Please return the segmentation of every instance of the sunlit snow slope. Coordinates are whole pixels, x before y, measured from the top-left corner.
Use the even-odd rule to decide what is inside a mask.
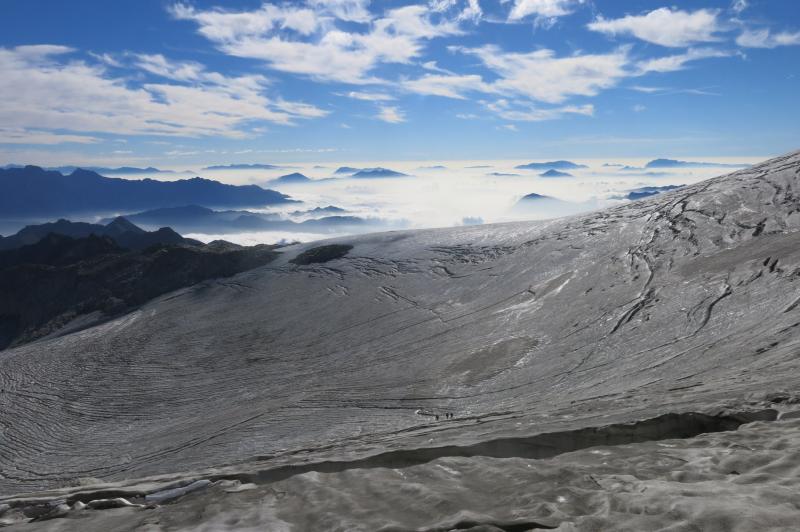
[[[799,387],[800,369],[800,156],[800,151],[744,170],[622,207],[560,220],[367,235],[335,241],[354,246],[344,258],[300,267],[287,261],[318,243],[285,248],[283,257],[269,266],[167,295],[120,319],[76,333],[0,352],[0,495],[68,485],[84,477],[108,480],[201,470],[263,470],[306,461],[352,460],[391,451],[453,446],[649,418],[662,414],[740,405],[751,393]],[[443,416],[439,421],[416,412],[419,408]]]

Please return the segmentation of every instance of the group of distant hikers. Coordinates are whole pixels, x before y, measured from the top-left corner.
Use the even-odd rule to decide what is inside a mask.
[[[441,415],[423,409],[419,409],[414,412],[418,415],[433,417],[436,421],[440,420]],[[455,416],[455,414],[447,412],[443,414],[446,419],[453,419]]]

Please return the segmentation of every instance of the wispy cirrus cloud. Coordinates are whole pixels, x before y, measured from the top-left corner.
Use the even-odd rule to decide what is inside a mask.
[[[649,86],[635,85],[628,88],[641,93],[661,95],[680,94],[689,94],[705,96],[719,96],[722,95],[718,92],[703,88],[689,88],[667,87],[659,87]]]
[[[245,138],[253,124],[260,122],[291,124],[298,119],[322,117],[327,111],[302,102],[292,102],[266,96],[267,80],[260,75],[228,76],[208,71],[198,63],[174,63],[159,55],[136,55],[131,69],[161,77],[163,81],[133,83],[129,76],[113,73],[106,62],[90,62],[76,57],[76,50],[64,46],[35,45],[0,49],[0,91],[4,96],[0,101],[0,121],[3,125],[1,143],[21,143],[24,138],[30,143],[49,144],[64,142],[93,143],[97,133],[117,135],[154,135],[196,137],[211,136]]]
[[[685,68],[689,62],[696,61],[702,59],[728,57],[734,54],[732,52],[724,50],[711,48],[690,48],[684,53],[650,59],[639,61],[636,65],[639,74],[644,74],[652,72],[671,72],[681,70]]]
[[[548,104],[558,104],[573,96],[594,96],[600,91],[614,86],[622,79],[630,74],[625,70],[629,62],[628,49],[623,47],[606,54],[579,54],[558,57],[552,49],[542,49],[525,53],[507,52],[494,45],[489,45],[477,48],[458,48],[463,53],[475,56],[480,59],[484,66],[495,73],[499,78],[490,84],[491,89],[500,93],[513,94]]]
[[[484,82],[480,75],[473,74],[467,75],[445,74],[426,74],[416,79],[406,80],[402,82],[402,87],[407,90],[416,94],[440,96],[457,99],[465,99],[467,93],[474,92],[490,93],[494,91],[490,85]]]
[[[786,31],[773,33],[771,30],[765,28],[754,30],[744,30],[736,39],[736,43],[740,46],[748,48],[775,48],[781,46],[793,46],[800,45],[800,31],[794,32],[788,32]]]
[[[485,107],[496,114],[500,117],[507,120],[533,122],[552,120],[561,118],[567,115],[573,115],[592,116],[594,113],[594,106],[590,104],[578,106],[572,105],[557,107],[550,107],[544,108],[535,106],[529,103],[519,102],[514,102],[504,99],[490,101],[483,101]]]
[[[554,50],[508,51],[491,44],[474,46],[450,45],[451,52],[478,57],[483,68],[481,72],[456,72],[440,67],[435,60],[426,60],[427,43],[433,40],[463,36],[466,31],[464,21],[479,22],[484,13],[478,0],[430,0],[380,11],[376,4],[358,0],[305,0],[305,4],[264,4],[254,10],[232,11],[219,8],[201,9],[182,3],[173,4],[169,9],[176,19],[194,22],[198,32],[226,54],[263,61],[274,70],[308,77],[321,82],[382,86],[381,91],[365,90],[337,94],[378,103],[398,98],[404,93],[460,99],[493,95],[525,106],[534,102],[536,111],[515,113],[534,120],[573,113],[576,108],[587,114],[585,106],[566,106],[567,100],[580,97],[594,97],[628,77],[683,69],[691,61],[728,55],[725,51],[694,47],[681,54],[636,60],[631,55],[631,45],[621,46],[609,52],[580,52],[559,56]],[[723,28],[719,18],[720,10],[706,9],[687,11],[671,8],[659,8],[641,15],[631,15],[616,19],[597,18],[587,28],[609,35],[628,35],[667,47],[676,47],[718,41]],[[586,0],[514,0],[507,18],[517,21],[530,17],[562,17],[573,13]],[[380,77],[375,73],[385,65],[403,65],[410,70],[422,68],[423,73],[404,74],[397,79],[388,79],[385,68]],[[558,106],[549,111],[542,104]]]
[[[470,93],[499,96],[497,102],[485,106],[500,117],[510,120],[529,121],[551,120],[569,115],[593,116],[594,105],[560,105],[575,97],[592,97],[607,89],[617,86],[624,79],[643,76],[649,73],[671,72],[687,68],[691,61],[732,56],[734,52],[713,48],[690,48],[684,53],[638,60],[631,56],[630,47],[624,46],[605,54],[576,54],[559,57],[553,50],[543,49],[528,53],[506,52],[495,46],[491,45],[479,48],[453,47],[454,51],[478,57],[486,68],[493,72],[495,79],[489,82],[479,75],[437,74],[426,74],[414,80],[406,80],[401,84],[404,89],[420,94],[434,95],[464,100]],[[686,93],[714,94],[706,91],[685,89]],[[661,89],[651,89],[655,93]]]
[[[393,106],[381,106],[378,113],[375,117],[380,120],[389,123],[394,124],[401,123],[406,121],[405,115],[403,111]]]
[[[397,99],[393,95],[382,92],[356,91],[350,91],[345,93],[337,93],[338,95],[347,97],[353,99],[365,101],[381,102],[382,101],[391,101]]]
[[[94,144],[102,141],[95,137],[83,135],[66,134],[48,131],[43,131],[35,129],[16,129],[0,127],[0,144],[35,144],[46,145],[65,144],[69,143],[76,144]]]
[[[323,14],[327,13],[341,20],[362,23],[368,23],[372,18],[369,8],[370,0],[309,0],[308,5],[317,9]]]
[[[426,41],[439,37],[462,34],[458,18],[448,18],[425,4],[404,6],[386,11],[382,16],[370,19],[367,29],[341,29],[331,20],[323,21],[320,14],[308,9],[286,5],[280,6],[264,3],[258,10],[231,12],[218,9],[198,10],[186,4],[179,3],[171,6],[170,11],[175,18],[194,22],[198,27],[199,33],[209,39],[224,53],[234,56],[262,60],[275,70],[309,76],[317,80],[345,82],[354,84],[379,82],[371,73],[380,64],[401,64],[408,63],[422,54]],[[330,9],[334,19],[343,17],[339,2],[321,2],[339,9]],[[315,39],[306,39],[313,33]]]
[[[460,21],[465,20],[470,20],[477,23],[483,16],[483,11],[478,0],[467,0],[463,3],[463,7],[455,18]],[[447,12],[462,5],[462,0],[430,0],[428,4],[433,11],[442,13]]]
[[[748,8],[749,4],[748,0],[733,0],[731,6],[731,10],[735,12],[736,14],[740,14]]]
[[[568,115],[592,116],[595,110],[592,105],[558,105],[573,97],[580,96],[596,96],[601,90],[613,87],[621,80],[634,74],[628,67],[630,63],[628,48],[623,47],[607,54],[577,54],[570,56],[558,57],[553,50],[544,49],[527,53],[507,52],[496,46],[490,45],[478,48],[453,47],[451,51],[476,56],[486,68],[494,74],[495,80],[488,81],[478,74],[460,75],[454,73],[426,74],[416,79],[402,81],[402,88],[418,94],[432,95],[465,100],[469,94],[475,94],[497,96],[496,100],[482,100],[485,107],[503,119],[518,121],[534,121],[551,120]]]

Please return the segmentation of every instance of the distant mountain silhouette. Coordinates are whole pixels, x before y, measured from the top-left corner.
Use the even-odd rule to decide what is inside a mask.
[[[295,184],[306,184],[312,182],[312,180],[298,171],[290,174],[284,175],[272,180],[268,181],[268,185]]]
[[[559,161],[541,162],[543,163],[534,162],[516,166],[517,169],[538,170],[548,170],[552,169],[559,170],[565,170],[587,168],[587,166],[574,163],[574,162],[563,160],[557,160]]]
[[[230,164],[228,165],[214,165],[205,167],[204,170],[244,170],[265,169],[269,170],[282,168],[283,167],[269,164]]]
[[[255,185],[235,186],[197,177],[174,181],[159,181],[150,179],[136,180],[104,177],[95,172],[79,169],[68,175],[34,166],[0,170],[0,212],[4,216],[54,216],[87,213],[110,212],[128,212],[153,208],[194,204],[219,207],[236,207],[257,206],[293,202],[289,197],[276,191],[264,189]]]
[[[591,201],[585,202],[576,202],[563,200],[555,197],[535,193],[531,193],[520,198],[512,208],[511,211],[514,215],[542,219],[560,217],[587,211],[595,208],[595,203]]]
[[[403,177],[407,176],[407,174],[380,167],[374,168],[367,168],[360,170],[352,175],[353,178],[380,178]]]
[[[542,177],[550,178],[551,177],[572,177],[572,174],[553,169],[551,169],[538,175]]]
[[[360,171],[360,169],[351,167],[343,166],[344,167],[340,167],[333,173],[338,174],[353,174],[359,171]]]
[[[27,226],[14,235],[7,237],[0,237],[0,250],[9,250],[36,244],[50,235],[56,235],[74,238],[85,238],[91,236],[108,237],[120,248],[135,250],[143,249],[154,245],[173,244],[200,245],[199,241],[184,238],[169,227],[164,227],[152,232],[145,231],[124,218],[118,217],[106,225],[81,222],[73,222],[63,219],[49,223]]]
[[[333,173],[340,175],[349,175],[355,178],[374,178],[397,177],[405,177],[407,174],[380,167],[370,168],[357,168],[344,166],[339,168]],[[429,167],[432,168],[445,168],[443,167]]]
[[[681,188],[685,185],[666,185],[664,186],[647,186],[631,190],[625,195],[625,199],[636,200],[652,196],[664,192]]]
[[[131,167],[120,167],[116,168],[98,167],[80,167],[80,168],[102,174],[146,174],[169,173],[174,173],[173,171],[167,170],[162,170],[152,167],[143,168]],[[53,170],[58,171],[61,173],[71,173],[79,169],[79,167],[66,167],[51,168]]]
[[[384,220],[337,215],[320,217],[299,222],[280,218],[275,214],[265,214],[239,210],[217,211],[198,206],[185,206],[152,210],[126,216],[135,223],[148,227],[156,227],[167,225],[185,233],[225,234],[258,231],[316,232],[321,233],[366,227],[379,227],[388,225]],[[319,214],[342,213],[347,211],[331,206],[303,212],[305,214]]]
[[[520,174],[512,173],[493,172],[486,175],[489,175],[487,176],[502,177],[516,177],[520,176]]]
[[[296,216],[309,215],[342,214],[347,212],[345,209],[331,205],[324,207],[317,207],[313,209],[303,211],[297,210],[290,213],[290,215]]]
[[[108,223],[104,225],[104,232],[102,233],[113,237],[127,233],[142,234],[146,232],[122,216],[120,216],[115,218]]]
[[[301,231],[311,229],[324,231],[348,228],[353,228],[363,226],[378,225],[384,222],[381,220],[374,220],[353,216],[328,216],[322,218],[307,220],[298,224]]]
[[[189,206],[171,207],[150,210],[128,215],[129,219],[137,224],[148,227],[171,226],[182,232],[204,232],[208,233],[223,232],[239,232],[245,230],[262,230],[266,228],[266,222],[278,215],[268,214],[264,215],[243,210],[233,210],[217,211],[197,205],[187,205]]]
[[[661,158],[650,161],[645,166],[645,168],[687,168],[698,167],[721,168],[738,168],[750,166],[746,164],[729,164],[709,162],[695,162]]]
[[[536,193],[530,193],[520,198],[519,202],[526,202],[545,201],[550,200],[561,201],[549,196],[543,195]]]
[[[175,173],[170,170],[163,170],[152,167],[141,168],[135,167],[119,167],[115,168],[105,167],[86,166],[82,167],[72,166],[60,166],[58,167],[48,167],[44,170],[56,171],[66,175],[80,169],[92,171],[101,174],[145,174],[168,173]],[[19,169],[24,168],[24,165],[19,165],[10,164],[1,168],[4,169],[10,169],[14,168]]]

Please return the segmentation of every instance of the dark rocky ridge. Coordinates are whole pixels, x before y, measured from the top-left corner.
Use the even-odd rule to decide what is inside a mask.
[[[199,241],[183,237],[169,227],[162,226],[158,230],[147,232],[123,217],[117,217],[104,224],[94,224],[82,222],[72,222],[65,219],[61,219],[55,222],[27,226],[13,235],[6,237],[0,237],[0,250],[8,250],[35,244],[51,234],[55,234],[77,238],[84,238],[92,235],[109,237],[119,246],[126,249],[137,250],[160,244],[203,245]]]
[[[111,236],[94,234],[78,239],[51,232],[35,243],[0,252],[0,349],[28,342],[56,332],[73,322],[74,327],[82,328],[118,316],[159,295],[212,278],[225,277],[271,262],[277,255],[272,246],[257,246],[253,248],[229,248],[219,244],[204,246],[200,243],[178,245],[168,242],[153,243],[145,249],[130,250],[122,247]],[[165,228],[155,233],[141,233],[157,237],[165,231],[174,232]]]
[[[311,248],[301,253],[291,260],[291,263],[299,265],[306,265],[323,263],[344,257],[352,249],[351,245],[336,244],[328,245]]]
[[[511,224],[377,234],[291,247],[267,267],[211,282],[145,304],[138,311],[91,329],[1,352],[0,421],[13,447],[0,455],[0,490],[5,494],[72,484],[84,476],[108,481],[171,473],[170,479],[274,472],[309,464],[352,463],[373,457],[409,456],[415,449],[478,449],[492,441],[526,442],[541,436],[648,419],[675,422],[680,430],[688,411],[709,415],[753,404],[753,396],[766,390],[800,390],[800,217],[796,192],[800,186],[800,151],[739,172],[603,211],[542,223]],[[552,510],[550,516],[564,518],[566,511],[583,511],[569,500],[555,509],[525,499],[538,479],[530,462],[490,464],[488,458],[445,456],[433,467],[400,471],[382,467],[337,476],[296,475],[285,480],[296,492],[323,494],[314,500],[319,505],[346,491],[373,487],[357,478],[385,478],[380,485],[401,495],[418,479],[436,477],[439,485],[460,489],[464,484],[454,478],[487,478],[483,500],[500,513],[507,508]],[[584,461],[549,477],[576,489],[613,491],[612,481],[635,487],[622,495],[646,492],[639,481],[601,477],[611,488],[597,488],[586,464],[602,469],[604,460],[586,451]],[[294,265],[288,261],[322,245],[353,245],[346,256],[318,264]],[[453,514],[480,506],[480,501],[461,499],[456,509],[436,498],[430,504]],[[666,477],[678,467],[691,480],[690,463],[656,459]],[[444,423],[415,414],[419,410],[457,415]],[[286,509],[308,508],[290,496],[273,503]],[[406,528],[435,529],[432,517]],[[510,488],[496,478],[525,477]],[[265,490],[251,504],[272,504]],[[312,519],[312,513],[296,512],[286,519]],[[326,514],[328,520],[347,511],[339,507]],[[417,518],[391,515],[404,524]],[[654,500],[644,500],[638,508],[650,508]],[[683,490],[700,488],[686,481]],[[725,479],[730,469],[713,474]]]

